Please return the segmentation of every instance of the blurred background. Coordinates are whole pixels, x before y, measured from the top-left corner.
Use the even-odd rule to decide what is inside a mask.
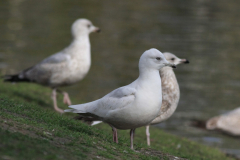
[[[73,22],[79,18],[86,18],[91,20],[94,25],[102,29],[102,34],[91,34],[92,65],[90,71],[85,79],[74,85],[63,89],[69,92],[70,96],[82,102],[92,101],[103,96],[107,93],[118,87],[128,84],[138,77],[138,61],[141,54],[146,50],[154,47],[163,52],[167,51],[175,54],[181,58],[186,58],[190,60],[190,65],[180,65],[175,71],[180,86],[181,96],[177,110],[171,118],[157,126],[166,131],[208,145],[218,147],[225,152],[240,155],[239,138],[235,138],[218,133],[195,128],[190,125],[192,119],[198,119],[205,120],[211,117],[233,109],[240,105],[240,53],[240,2],[232,0],[224,1],[190,0],[185,1],[171,0],[157,0],[119,1],[104,0],[98,1],[94,0],[82,1],[74,0],[70,1],[58,0],[10,0],[8,1],[0,1],[0,74],[13,74],[33,65],[50,55],[59,51],[68,45],[72,39],[70,29]]]

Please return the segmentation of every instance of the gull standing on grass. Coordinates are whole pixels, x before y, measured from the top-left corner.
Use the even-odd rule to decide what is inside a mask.
[[[176,109],[179,101],[180,96],[180,92],[178,83],[175,75],[172,68],[170,67],[165,67],[160,70],[160,75],[162,83],[162,105],[158,115],[150,124],[146,126],[146,130],[147,142],[148,146],[150,146],[150,135],[149,128],[151,124],[157,124],[168,119],[168,118],[172,116]],[[176,65],[184,63],[188,63],[190,62],[186,59],[181,59],[174,55],[174,54],[167,52],[163,53],[163,54],[167,61],[171,63]],[[76,117],[76,119],[85,120],[86,122],[91,124],[92,126],[100,123],[103,121],[93,121],[93,122],[89,119],[82,119],[82,117]]]
[[[157,117],[148,125],[147,124],[146,129],[147,143],[149,147],[150,145],[150,135],[149,128],[151,124],[157,124],[168,119],[175,111],[177,107],[179,100],[180,96],[180,92],[178,83],[175,75],[172,68],[170,67],[165,67],[160,70],[160,75],[162,83],[162,103],[161,108],[159,112]],[[190,62],[186,59],[181,59],[174,55],[174,54],[167,52],[163,53],[163,54],[167,61],[168,61],[171,63],[176,65],[184,63],[188,63]]]
[[[58,87],[70,85],[75,83],[83,79],[89,71],[91,63],[91,57],[89,35],[92,32],[100,32],[100,29],[94,26],[89,20],[85,19],[77,19],[73,24],[71,30],[73,38],[72,43],[67,47],[61,51],[45,59],[39,63],[29,68],[24,70],[18,74],[12,75],[8,75],[4,76],[4,81],[13,82],[30,82],[37,83],[42,85],[47,86],[52,88],[52,96],[54,108],[57,112],[63,113],[62,109],[58,108],[57,103],[56,96]],[[63,100],[65,104],[71,105],[71,102],[67,92],[60,91],[64,96]]]
[[[128,85],[119,88],[113,91],[106,95],[102,98],[95,101],[83,104],[68,106],[73,109],[64,110],[67,112],[77,113],[87,118],[98,120],[102,121],[109,124],[113,130],[113,138],[114,142],[118,143],[117,133],[117,129],[130,129],[131,149],[133,149],[133,143],[134,133],[135,129],[139,127],[148,125],[157,115],[159,113],[162,102],[162,95],[161,82],[161,78],[159,75],[159,70],[164,67],[167,66],[175,67],[175,65],[168,62],[165,58],[161,52],[156,49],[151,49],[144,52],[140,58],[139,63],[139,77],[135,81]]]

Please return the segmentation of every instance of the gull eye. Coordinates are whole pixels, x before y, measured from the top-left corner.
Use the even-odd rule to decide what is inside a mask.
[[[92,25],[88,24],[87,27],[90,28],[91,26]]]
[[[171,58],[172,61],[176,60],[174,59],[176,58]]]
[[[161,58],[159,57],[155,58],[158,60],[161,60]]]

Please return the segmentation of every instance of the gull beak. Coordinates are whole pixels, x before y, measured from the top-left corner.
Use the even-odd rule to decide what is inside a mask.
[[[165,65],[173,68],[177,68],[175,64],[170,63],[166,63]]]
[[[95,32],[100,33],[101,31],[101,29],[97,27],[96,27],[93,32]]]
[[[187,59],[181,59],[181,61],[179,62],[187,64],[190,63]]]

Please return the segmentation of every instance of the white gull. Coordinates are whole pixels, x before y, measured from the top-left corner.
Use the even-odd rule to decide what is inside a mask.
[[[98,32],[101,30],[94,26],[89,20],[85,19],[77,19],[73,24],[71,29],[73,37],[73,41],[70,45],[61,51],[45,59],[39,63],[23,71],[18,74],[12,75],[7,75],[4,77],[4,81],[13,82],[31,82],[40,84],[46,86],[50,87],[54,90],[52,92],[52,96],[54,108],[57,112],[63,113],[62,109],[58,108],[57,103],[56,97],[57,91],[60,91],[64,96],[63,100],[65,104],[71,105],[71,102],[67,92],[63,92],[57,89],[58,87],[70,85],[75,83],[81,80],[85,77],[89,70],[91,65],[91,57],[89,35],[92,32]]]
[[[165,67],[161,69],[159,73],[160,73],[162,84],[162,105],[158,115],[148,126],[147,124],[146,129],[147,143],[150,147],[150,134],[149,130],[150,124],[156,124],[161,123],[161,122],[166,120],[170,117],[172,116],[176,109],[179,101],[180,96],[180,92],[178,83],[175,75],[172,68],[170,67]],[[181,59],[174,55],[174,54],[167,52],[163,53],[163,54],[167,61],[171,63],[176,65],[184,63],[188,63],[190,62],[186,59]],[[91,119],[85,119],[81,117],[76,117],[76,119],[78,119],[86,121],[92,125],[92,126],[101,123],[101,121],[93,121],[92,123]]]
[[[134,133],[135,129],[139,127],[148,125],[157,115],[160,110],[161,105],[162,101],[162,97],[161,82],[161,78],[159,75],[159,71],[162,67],[169,66],[175,67],[175,65],[169,63],[165,58],[161,52],[156,49],[151,49],[144,52],[140,58],[139,63],[139,77],[135,81],[128,85],[119,88],[111,92],[102,98],[95,101],[83,104],[68,106],[73,109],[64,110],[66,112],[70,112],[77,113],[83,116],[93,118],[100,120],[108,124],[112,127],[113,131],[113,140],[118,143],[117,133],[117,129],[130,129],[131,145],[131,149],[133,149],[133,141]]]

